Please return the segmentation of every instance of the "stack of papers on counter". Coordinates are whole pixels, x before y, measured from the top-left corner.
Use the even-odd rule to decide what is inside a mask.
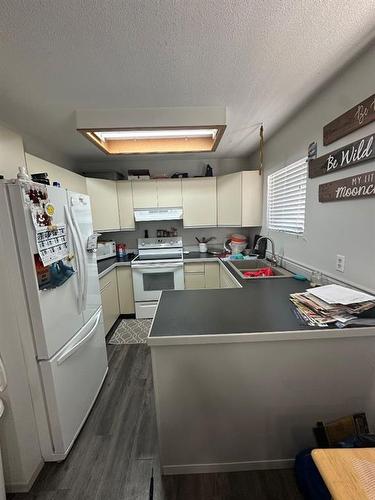
[[[295,312],[298,317],[310,326],[327,327],[334,324],[339,327],[352,326],[370,326],[375,325],[375,317],[359,318],[358,315],[375,307],[375,297],[366,293],[337,285],[327,285],[322,287],[312,288],[303,293],[295,293],[290,295],[290,299],[295,307]]]

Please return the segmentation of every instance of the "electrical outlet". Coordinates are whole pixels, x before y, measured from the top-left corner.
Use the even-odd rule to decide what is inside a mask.
[[[336,258],[336,270],[342,272],[344,272],[345,266],[345,256],[341,255],[337,255]]]

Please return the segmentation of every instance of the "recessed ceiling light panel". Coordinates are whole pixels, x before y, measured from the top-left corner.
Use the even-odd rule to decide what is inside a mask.
[[[213,118],[209,116],[212,109],[216,110],[216,117],[222,118],[222,114],[218,115],[216,108],[168,108],[160,108],[160,113],[156,113],[156,108],[150,108],[149,121],[150,126],[141,126],[135,109],[124,113],[123,118],[124,127],[120,126],[121,113],[117,110],[115,119],[113,119],[114,126],[110,127],[108,122],[109,110],[102,114],[103,127],[96,126],[100,121],[100,116],[92,118],[93,111],[90,116],[90,123],[95,122],[95,126],[85,126],[77,119],[77,130],[105,153],[111,155],[125,155],[158,153],[162,154],[175,153],[208,152],[215,151],[225,130],[225,120],[218,120],[219,125],[213,125]],[[201,119],[205,115],[204,111],[207,110],[207,121],[211,125],[193,125],[194,115],[197,109],[201,112],[196,116]],[[142,122],[147,122],[147,109],[141,109]],[[155,126],[156,121],[164,125]],[[166,121],[173,125],[166,125]]]

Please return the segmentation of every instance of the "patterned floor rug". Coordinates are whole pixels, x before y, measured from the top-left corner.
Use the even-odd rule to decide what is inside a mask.
[[[146,339],[148,335],[151,325],[152,319],[144,319],[140,320],[136,319],[123,319],[118,326],[111,338],[109,342],[111,344],[133,344],[146,343]]]

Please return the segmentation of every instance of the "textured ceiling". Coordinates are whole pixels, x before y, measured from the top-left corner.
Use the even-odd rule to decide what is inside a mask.
[[[75,131],[74,110],[80,108],[110,108],[176,106],[226,106],[228,128],[215,156],[234,157],[247,155],[256,146],[258,122],[263,121],[268,135],[280,126],[287,117],[320,86],[369,42],[375,19],[375,5],[373,0],[266,0],[0,0],[0,119],[9,123],[22,132],[34,135],[58,151],[77,159],[101,159],[104,155]]]

